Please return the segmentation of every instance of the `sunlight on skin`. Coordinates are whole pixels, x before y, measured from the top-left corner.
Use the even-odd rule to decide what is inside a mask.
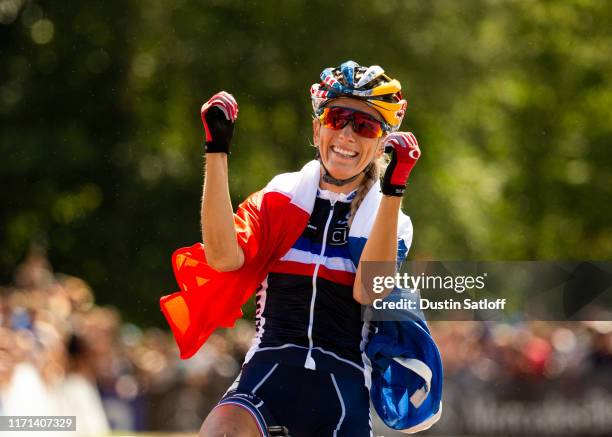
[[[348,123],[342,130],[334,130],[322,126],[319,118],[314,118],[313,123],[313,137],[315,146],[319,149],[321,160],[332,176],[339,179],[349,178],[363,171],[372,160],[381,156],[383,152],[382,147],[385,136],[378,138],[366,138],[354,133],[352,123]],[[378,120],[381,120],[381,115],[375,110],[360,100],[345,98],[340,98],[333,101],[328,105],[332,107],[337,106],[354,109],[371,115]],[[321,187],[332,191],[348,193],[359,186],[362,179],[358,177],[355,181],[340,187],[321,181]],[[348,157],[336,151],[338,150],[356,153],[354,157]]]

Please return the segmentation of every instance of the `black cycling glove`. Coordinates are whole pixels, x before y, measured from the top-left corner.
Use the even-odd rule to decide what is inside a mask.
[[[205,153],[224,153],[229,154],[229,150],[233,135],[235,122],[238,114],[238,106],[232,95],[223,91],[216,94],[203,105],[201,109],[201,116],[205,131]]]

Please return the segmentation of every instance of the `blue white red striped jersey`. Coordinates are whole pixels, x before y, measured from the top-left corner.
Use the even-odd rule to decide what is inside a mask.
[[[362,203],[362,207],[374,207],[367,218],[365,213],[356,215],[352,225],[349,229],[350,204],[356,192],[346,195],[318,189],[307,226],[292,247],[279,259],[272,263],[267,276],[256,293],[256,336],[245,361],[249,361],[256,352],[277,350],[273,359],[281,363],[284,356],[293,364],[299,364],[308,368],[336,372],[357,371],[369,387],[370,364],[364,351],[374,329],[373,325],[362,317],[361,305],[353,299],[353,287],[360,253],[366,241],[380,198],[378,182]],[[411,241],[412,229],[408,216],[402,215],[401,224],[402,235],[399,239],[400,256],[405,256]]]

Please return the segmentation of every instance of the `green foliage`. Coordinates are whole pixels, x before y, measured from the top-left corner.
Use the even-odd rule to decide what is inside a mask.
[[[612,244],[611,169],[612,46],[610,1],[578,0],[561,2],[472,0],[327,2],[298,0],[245,2],[233,1],[188,2],[182,1],[31,2],[4,0],[0,2],[0,202],[0,265],[5,283],[32,241],[46,240],[55,269],[84,277],[93,285],[101,302],[116,304],[137,322],[160,323],[156,298],[175,289],[169,262],[173,249],[198,241],[202,166],[200,104],[222,88],[234,94],[241,107],[231,159],[231,192],[235,204],[279,172],[295,170],[312,157],[309,88],[323,68],[351,58],[362,64],[379,64],[402,81],[409,106],[403,129],[415,132],[424,154],[414,173],[403,205],[415,223],[414,259],[610,259]]]

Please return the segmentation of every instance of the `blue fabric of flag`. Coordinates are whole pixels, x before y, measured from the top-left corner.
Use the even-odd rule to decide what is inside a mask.
[[[386,425],[393,429],[408,432],[417,432],[428,428],[437,421],[441,414],[442,402],[443,370],[440,353],[421,314],[407,312],[393,311],[394,319],[378,322],[378,329],[366,348],[366,353],[372,364],[372,375],[371,398],[376,412]],[[409,294],[413,299],[415,295],[405,290],[396,289],[386,300],[398,300]],[[416,363],[411,369],[400,362]]]

